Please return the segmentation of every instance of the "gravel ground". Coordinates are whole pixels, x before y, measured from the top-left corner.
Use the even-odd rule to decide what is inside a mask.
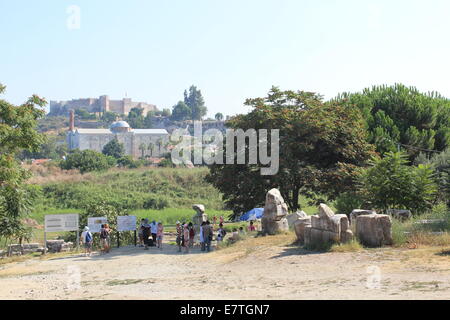
[[[44,259],[36,259],[0,266],[0,299],[226,299],[403,299],[450,299],[450,256],[439,254],[442,249],[428,248],[415,250],[385,249],[368,250],[352,253],[312,253],[291,245],[282,244],[268,245],[266,239],[252,241],[248,246],[241,244],[237,249],[233,247],[205,254],[194,248],[190,254],[177,253],[177,247],[166,244],[162,251],[155,248],[145,251],[141,248],[129,247],[114,249],[110,254],[87,257],[83,255]]]

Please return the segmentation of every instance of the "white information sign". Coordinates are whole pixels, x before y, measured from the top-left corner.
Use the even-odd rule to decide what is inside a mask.
[[[126,231],[135,231],[136,229],[136,220],[137,222],[136,216],[118,216],[117,219],[117,229],[119,232]]]
[[[45,232],[55,232],[74,231],[78,231],[79,225],[79,214],[63,214],[59,215],[45,215]]]
[[[93,233],[99,233],[101,230],[101,225],[103,224],[107,224],[108,222],[106,217],[89,217],[88,219],[88,223],[89,231]]]

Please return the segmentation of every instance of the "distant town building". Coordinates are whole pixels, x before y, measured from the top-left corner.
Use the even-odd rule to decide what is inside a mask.
[[[83,109],[90,113],[108,112],[113,112],[120,114],[129,115],[130,110],[137,107],[143,109],[143,113],[144,117],[149,111],[158,111],[158,109],[155,105],[144,102],[135,102],[130,98],[125,98],[121,100],[110,100],[108,95],[104,95],[97,99],[93,98],[81,99],[75,99],[68,101],[50,101],[50,115],[66,115],[71,110]]]
[[[115,138],[124,145],[125,153],[136,159],[140,157],[162,157],[166,152],[166,145],[169,141],[169,135],[166,129],[132,129],[127,122],[123,121],[114,122],[109,129],[89,129],[75,128],[74,121],[73,111],[71,111],[70,124],[69,132],[67,134],[68,149],[91,150],[101,152],[106,144]]]

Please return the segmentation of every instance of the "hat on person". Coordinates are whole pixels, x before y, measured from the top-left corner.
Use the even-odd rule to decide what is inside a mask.
[[[177,221],[176,224],[178,225],[182,222],[179,221]]]
[[[87,226],[85,226],[84,231],[89,231],[89,227]]]

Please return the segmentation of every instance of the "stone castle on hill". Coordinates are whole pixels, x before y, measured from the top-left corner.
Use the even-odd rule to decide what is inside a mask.
[[[130,110],[137,107],[143,109],[143,115],[146,115],[150,111],[159,111],[155,105],[144,102],[135,102],[130,98],[125,98],[121,100],[110,100],[108,95],[98,97],[98,99],[93,98],[79,99],[75,99],[68,101],[50,101],[50,115],[67,115],[70,110],[74,110],[83,109],[90,113],[114,112],[121,115],[128,115]]]

